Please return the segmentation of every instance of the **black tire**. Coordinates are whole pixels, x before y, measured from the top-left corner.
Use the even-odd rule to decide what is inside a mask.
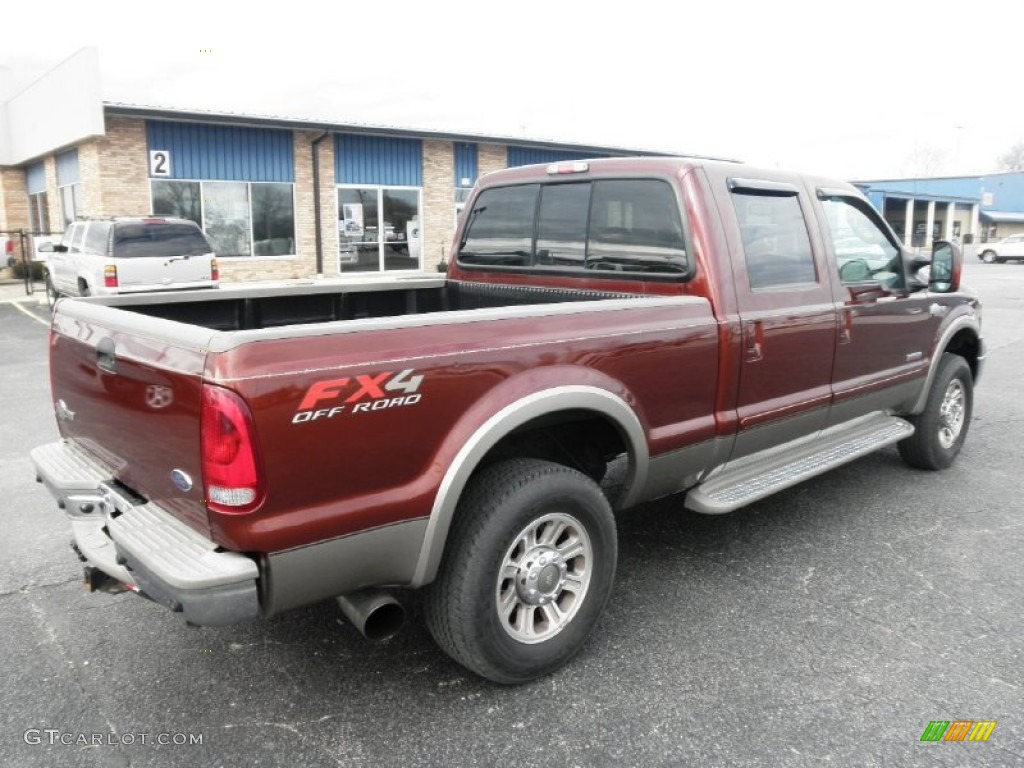
[[[991,250],[986,250],[981,253],[979,258],[985,263],[991,264],[999,260],[997,260],[995,252]]]
[[[967,362],[961,356],[945,353],[939,363],[923,413],[907,418],[915,427],[915,434],[899,443],[898,447],[903,460],[912,467],[933,471],[949,468],[960,451],[968,431],[973,409],[973,377]]]
[[[580,651],[603,612],[612,589],[617,557],[617,534],[611,507],[598,485],[584,474],[562,465],[534,459],[513,459],[485,468],[471,480],[459,502],[436,581],[428,587],[424,607],[427,626],[438,645],[457,662],[485,678],[506,685],[526,682],[561,668]],[[540,542],[553,536],[550,548],[539,542],[529,549],[522,536],[534,526]],[[561,545],[567,555],[577,548],[584,553],[567,559],[560,565],[552,561],[552,551]],[[529,578],[535,586],[548,585],[548,596],[529,588]],[[587,575],[584,587],[568,587]],[[565,615],[566,619],[549,620],[552,613]],[[500,614],[502,602],[506,606],[507,620]],[[533,605],[532,600],[548,600],[543,605]],[[534,632],[528,641],[517,639]]]
[[[52,309],[60,295],[56,290],[52,282],[51,277],[47,271],[44,276],[45,291],[48,304]]]

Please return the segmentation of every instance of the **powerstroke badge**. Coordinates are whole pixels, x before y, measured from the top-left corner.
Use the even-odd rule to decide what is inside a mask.
[[[416,374],[414,369],[406,369],[397,373],[391,372],[318,381],[308,388],[292,420],[293,425],[323,419],[330,419],[345,413],[357,414],[414,405],[422,399],[419,389],[424,379],[423,375]]]

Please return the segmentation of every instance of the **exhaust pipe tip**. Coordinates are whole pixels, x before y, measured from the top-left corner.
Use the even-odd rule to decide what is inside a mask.
[[[380,641],[392,637],[400,631],[405,621],[405,610],[401,604],[388,593],[381,590],[364,590],[335,598],[345,616],[364,637],[372,641]]]

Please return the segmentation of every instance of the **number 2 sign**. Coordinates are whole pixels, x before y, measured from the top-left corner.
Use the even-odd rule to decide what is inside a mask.
[[[171,173],[171,156],[169,151],[165,150],[151,150],[149,154],[150,176],[169,176]]]

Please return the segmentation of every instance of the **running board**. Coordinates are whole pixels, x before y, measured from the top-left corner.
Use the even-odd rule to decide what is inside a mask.
[[[871,415],[812,436],[729,463],[724,469],[688,492],[684,506],[695,511],[707,514],[727,513],[911,436],[915,428],[904,419],[879,413]]]

